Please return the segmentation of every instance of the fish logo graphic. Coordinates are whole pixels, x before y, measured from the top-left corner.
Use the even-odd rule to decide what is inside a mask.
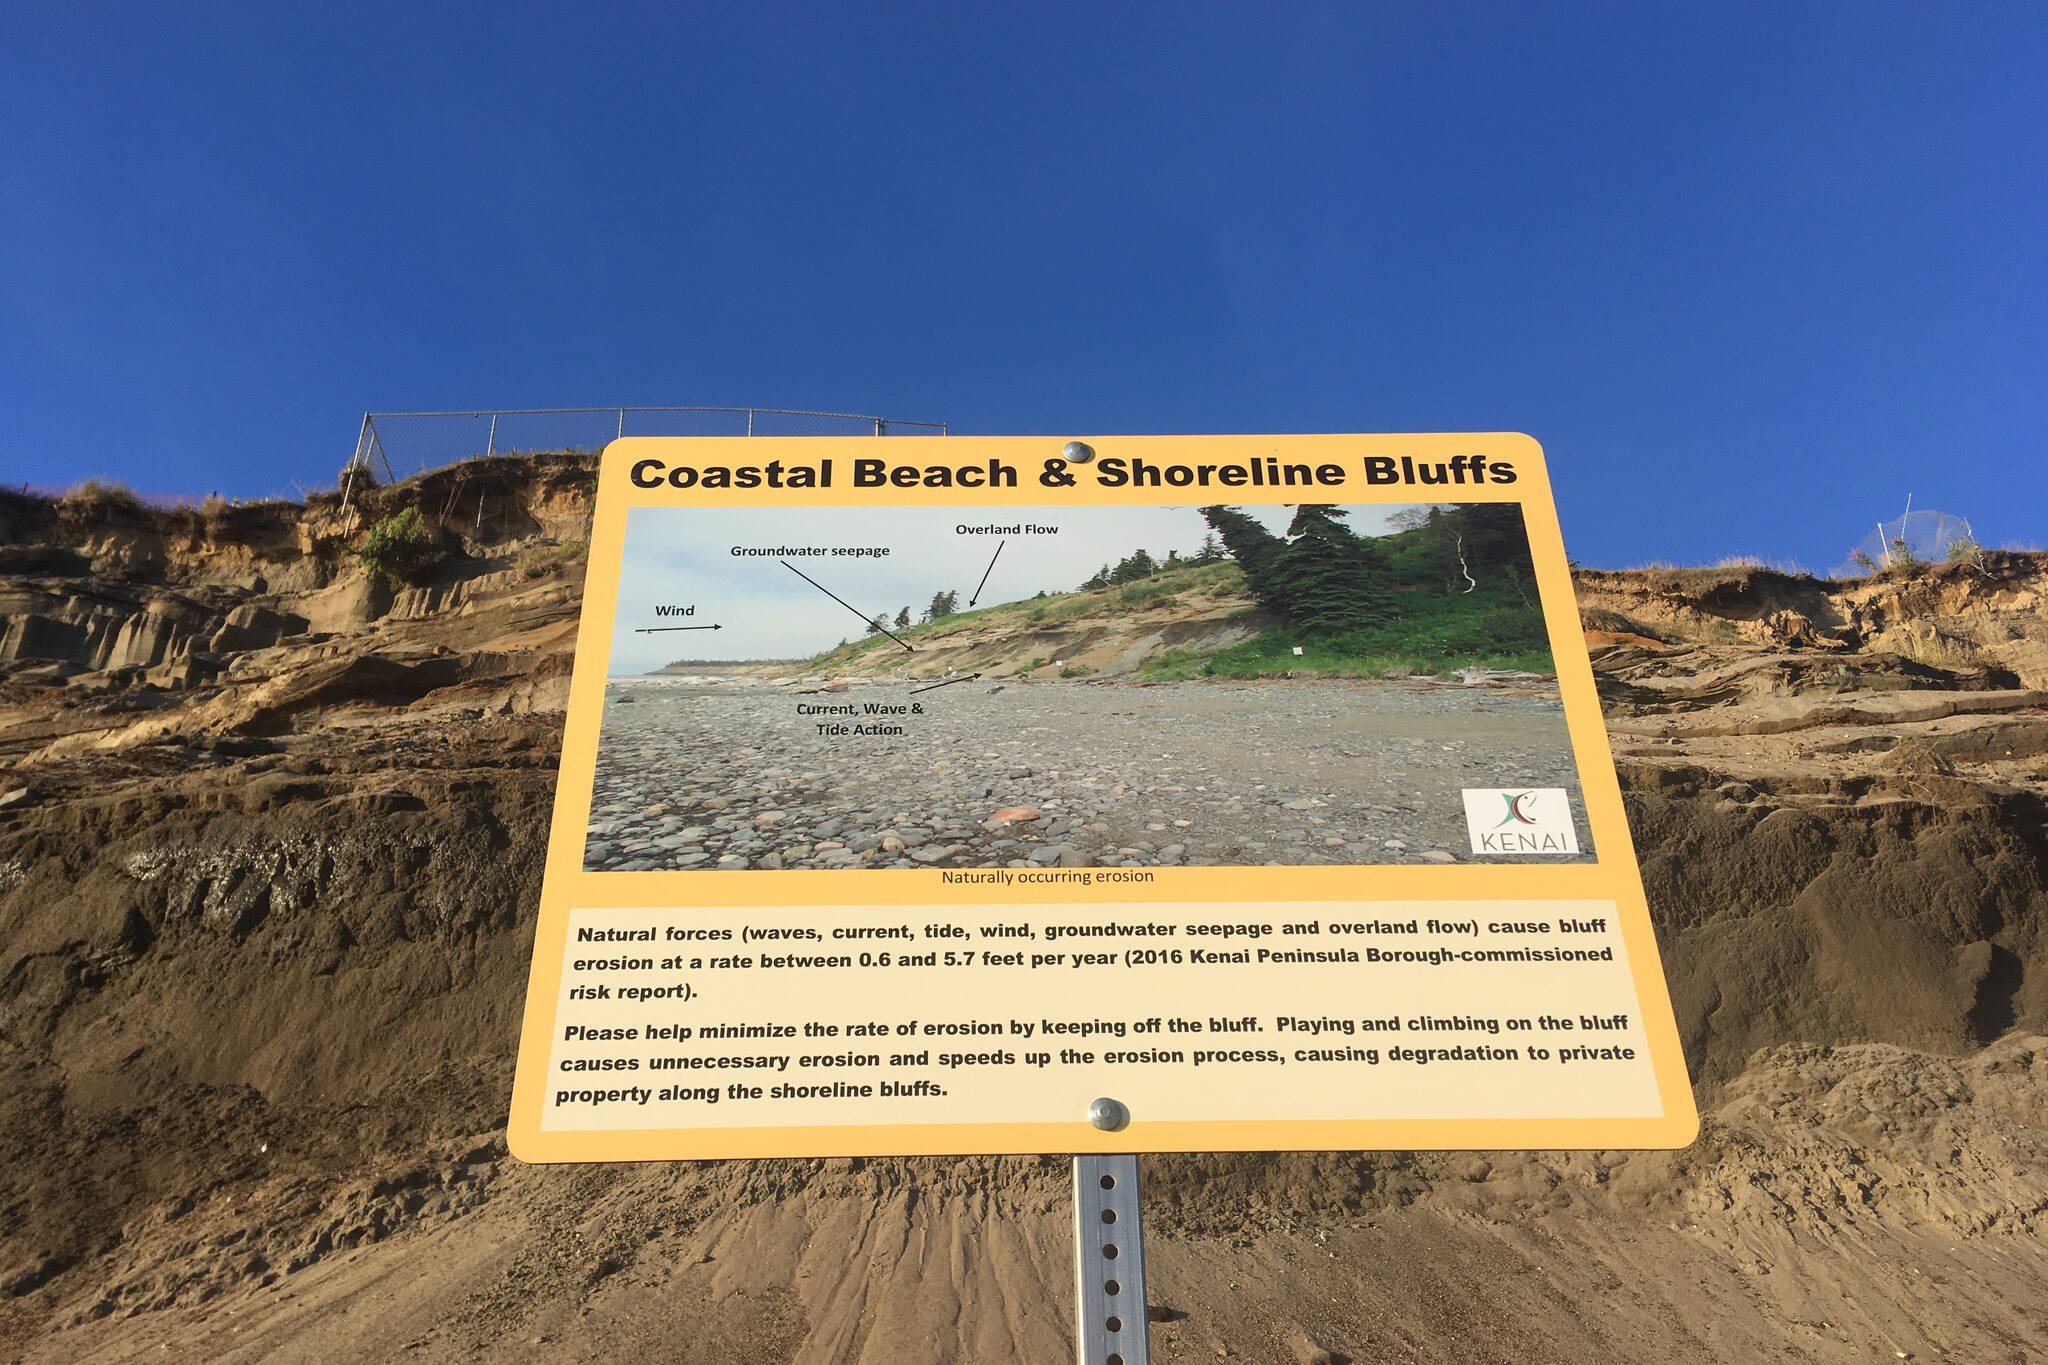
[[[1533,791],[1518,792],[1499,792],[1507,809],[1507,813],[1494,828],[1503,828],[1512,823],[1534,826],[1539,822],[1524,810],[1525,803],[1533,806],[1538,793]]]

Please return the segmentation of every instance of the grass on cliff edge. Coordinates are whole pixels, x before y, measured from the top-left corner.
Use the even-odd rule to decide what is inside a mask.
[[[1431,588],[1395,590],[1396,619],[1369,631],[1317,637],[1280,626],[1236,647],[1208,654],[1173,649],[1142,667],[1138,677],[1163,681],[1199,678],[1250,679],[1306,671],[1329,677],[1380,677],[1389,672],[1450,674],[1469,666],[1551,673],[1554,667],[1541,612],[1505,586],[1491,592],[1452,594]],[[1244,594],[1243,572],[1233,562],[1167,571],[1127,585],[1016,601],[951,615],[891,632],[913,644],[940,640],[970,630],[991,626],[1024,634],[1035,628],[1053,629],[1083,617],[1140,613]],[[888,637],[879,634],[846,643],[813,659],[814,666],[828,669],[861,658],[877,648],[898,649]]]
[[[1283,626],[1269,629],[1243,644],[1208,655],[1172,650],[1140,668],[1139,677],[1164,681],[1198,678],[1252,679],[1306,671],[1329,677],[1382,677],[1390,672],[1450,674],[1468,666],[1547,673],[1555,669],[1542,614],[1510,591],[1488,594],[1449,594],[1430,589],[1396,591],[1394,619],[1369,630],[1318,635]]]
[[[1169,570],[1126,585],[1030,598],[959,612],[902,629],[889,625],[894,636],[913,643],[942,640],[968,630],[996,627],[1023,632],[1038,628],[1053,629],[1083,617],[1170,609],[1208,598],[1239,596],[1243,591],[1243,574],[1236,564],[1224,563]],[[898,648],[886,635],[876,634],[842,644],[817,656],[811,662],[820,668],[847,663],[878,647]]]

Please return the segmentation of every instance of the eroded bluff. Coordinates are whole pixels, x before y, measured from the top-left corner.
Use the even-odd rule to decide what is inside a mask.
[[[16,1359],[586,1359],[864,1361],[1043,1359],[1070,1350],[1065,1168],[1053,1158],[522,1168],[500,1139],[547,826],[588,511],[587,460],[478,461],[372,494],[349,515],[334,497],[199,516],[0,499],[0,1207],[0,1348]],[[1166,1157],[1146,1162],[1155,1348],[1165,1358],[1478,1360],[2027,1359],[2048,1353],[2037,1289],[2048,1277],[2048,949],[2048,695],[2041,556],[1993,555],[1980,563],[1890,572],[1852,586],[1729,570],[1580,574],[1579,587],[1644,876],[1706,1124],[1686,1153],[1343,1153]],[[393,589],[350,556],[365,521],[413,506],[434,526],[442,556],[424,582]]]

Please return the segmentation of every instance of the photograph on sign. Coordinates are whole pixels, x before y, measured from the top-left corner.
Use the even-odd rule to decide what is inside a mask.
[[[593,871],[912,867],[1415,863],[1456,847],[1477,858],[1580,857],[1578,780],[1518,505],[1461,508],[1403,506],[772,509],[633,508],[629,513],[584,868]]]
[[[947,438],[943,464],[886,464],[861,440],[621,440],[605,456],[512,1120],[514,1150],[533,1160],[963,1152],[1682,1145],[1697,1126],[1537,446],[1518,436],[1091,438],[1084,461],[1050,438]],[[1090,1105],[1107,1096],[1121,1119],[1090,1122]]]

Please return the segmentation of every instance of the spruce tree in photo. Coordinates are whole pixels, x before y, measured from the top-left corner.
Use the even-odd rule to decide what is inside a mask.
[[[1110,565],[1104,563],[1093,576],[1080,585],[1077,591],[1091,591],[1098,590],[1108,587],[1112,570]]]
[[[1512,503],[1460,505],[1450,513],[1467,573],[1483,588],[1505,586],[1516,592],[1526,604],[1529,600],[1526,587],[1534,582],[1534,567],[1520,507]]]
[[[1222,561],[1227,557],[1222,544],[1212,531],[1205,535],[1195,555],[1187,561],[1191,566],[1202,567]]]
[[[1157,566],[1145,549],[1140,548],[1131,555],[1118,563],[1108,579],[1111,584],[1118,585],[1137,581],[1157,573]]]
[[[1298,628],[1318,635],[1363,630],[1382,623],[1391,617],[1390,572],[1383,550],[1374,542],[1357,536],[1342,522],[1347,513],[1333,506],[1304,504],[1299,507],[1289,529],[1289,540],[1268,571],[1275,580],[1282,613]]]
[[[881,613],[867,623],[865,633],[870,636],[879,633],[887,629],[889,619],[886,613]]]
[[[897,615],[894,623],[896,628],[900,630],[908,628],[912,622],[912,614],[910,606],[905,606]]]
[[[1426,582],[1446,593],[1458,593],[1472,590],[1463,574],[1459,556],[1461,532],[1452,508],[1429,506],[1398,514],[1389,524],[1407,538],[1409,546],[1402,560],[1410,581]]]
[[[1275,560],[1286,548],[1286,542],[1268,531],[1256,519],[1232,507],[1217,505],[1200,509],[1203,517],[1244,572],[1248,592],[1260,606],[1285,614],[1269,572]]]
[[[1416,509],[1397,515],[1391,524],[1400,532],[1402,573],[1406,582],[1429,583],[1447,593],[1491,595],[1505,588],[1530,606],[1528,590],[1535,577],[1520,508],[1513,504],[1463,504]]]

